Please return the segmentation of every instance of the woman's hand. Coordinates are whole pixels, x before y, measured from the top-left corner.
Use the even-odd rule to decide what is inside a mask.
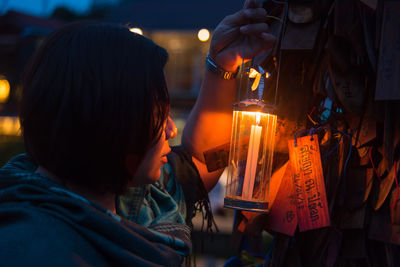
[[[245,60],[251,59],[259,53],[272,47],[275,41],[275,37],[272,35],[267,33],[268,29],[268,25],[266,23],[267,13],[256,0],[246,0],[243,9],[236,13],[225,17],[218,25],[214,32],[210,47],[210,55],[217,65],[227,71],[235,71],[240,64],[241,66],[243,55]]]

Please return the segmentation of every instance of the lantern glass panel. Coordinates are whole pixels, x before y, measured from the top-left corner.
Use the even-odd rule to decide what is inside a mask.
[[[269,183],[270,181],[274,147],[276,124],[277,119],[276,115],[260,112],[238,110],[234,110],[228,171],[225,202],[225,207],[254,211],[267,212],[269,208],[268,203]]]

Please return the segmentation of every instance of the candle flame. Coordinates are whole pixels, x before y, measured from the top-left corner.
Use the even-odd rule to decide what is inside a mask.
[[[256,123],[259,124],[260,122],[260,118],[261,116],[259,112],[257,112],[256,115]]]

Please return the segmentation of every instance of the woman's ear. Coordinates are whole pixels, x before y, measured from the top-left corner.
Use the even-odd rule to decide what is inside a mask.
[[[139,167],[141,160],[139,156],[132,154],[127,154],[125,158],[125,167],[128,173],[133,177],[134,177]]]

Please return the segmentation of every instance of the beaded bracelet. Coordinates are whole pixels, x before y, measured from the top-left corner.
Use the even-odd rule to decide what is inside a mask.
[[[230,72],[226,71],[218,66],[212,59],[210,56],[210,54],[208,52],[206,59],[206,67],[208,70],[226,80],[233,79],[235,78],[238,72],[238,68],[235,72]]]

